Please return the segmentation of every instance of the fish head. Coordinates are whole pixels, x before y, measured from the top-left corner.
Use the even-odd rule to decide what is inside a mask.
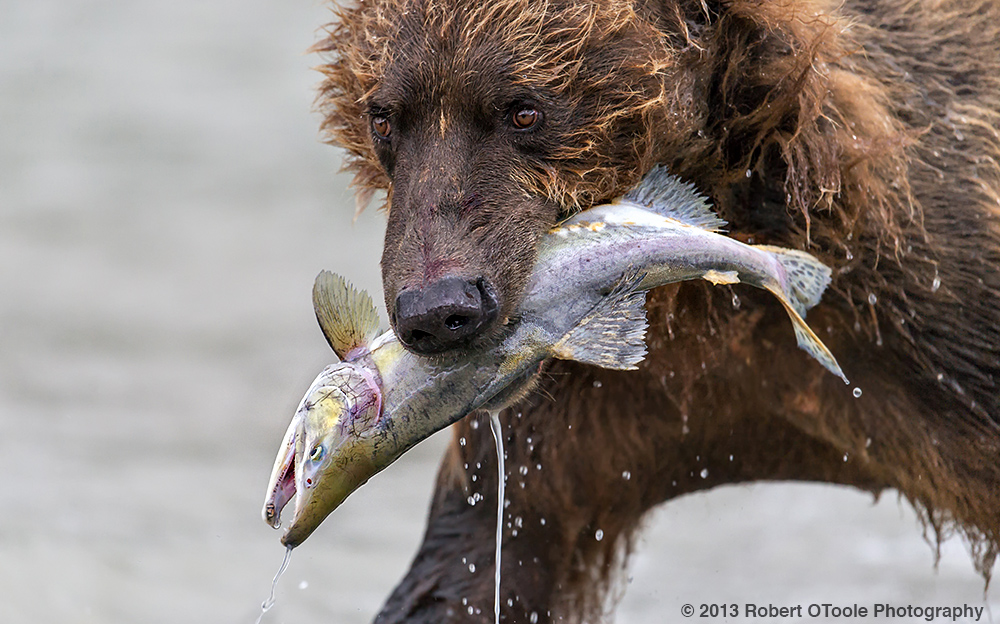
[[[295,547],[304,541],[333,510],[381,468],[378,458],[379,443],[384,437],[381,415],[382,401],[376,369],[361,362],[341,362],[327,367],[313,383],[300,404],[287,431],[273,468],[262,514],[265,522],[276,528],[280,527],[282,511],[294,496],[294,511],[281,541],[287,546]]]

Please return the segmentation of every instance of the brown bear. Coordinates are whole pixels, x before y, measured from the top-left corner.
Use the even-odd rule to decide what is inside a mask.
[[[969,540],[977,567],[987,580],[1000,543],[1000,7],[996,0],[362,0],[342,8],[318,48],[326,55],[319,101],[330,141],[347,149],[362,208],[376,190],[385,189],[388,224],[381,268],[392,327],[409,349],[435,357],[488,344],[500,335],[520,300],[540,236],[567,214],[620,195],[659,162],[706,194],[739,240],[806,249],[834,268],[833,283],[809,320],[865,394],[860,399],[796,347],[783,310],[768,295],[691,283],[659,289],[648,297],[649,356],[637,372],[611,372],[558,361],[544,370],[537,391],[503,414],[508,466],[543,466],[544,470],[509,471],[507,524],[503,548],[502,612],[505,622],[598,621],[606,614],[608,591],[644,512],[673,497],[723,484],[775,479],[842,483],[875,493],[894,487],[910,501],[933,530],[957,529]],[[474,414],[455,427],[455,439],[441,466],[426,535],[410,571],[377,617],[380,622],[492,621],[496,458],[488,427]]]

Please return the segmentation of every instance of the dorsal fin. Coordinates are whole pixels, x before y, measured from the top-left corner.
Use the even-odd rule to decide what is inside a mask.
[[[696,227],[710,231],[719,231],[726,226],[726,222],[717,216],[712,210],[706,198],[699,194],[695,186],[673,175],[663,166],[657,165],[645,176],[639,184],[623,196],[619,201],[633,204],[660,215]]]
[[[366,292],[357,290],[341,276],[327,271],[322,271],[315,280],[313,291],[313,303],[316,316],[322,330],[329,344],[339,358],[344,359],[350,351],[359,347],[367,347],[378,334],[379,322],[378,315],[371,298]]]
[[[644,275],[632,273],[622,278],[615,287],[594,306],[591,312],[553,346],[553,356],[560,359],[571,360],[610,369],[623,370],[634,370],[647,354],[644,340],[647,324],[645,312],[645,292],[636,290]]]

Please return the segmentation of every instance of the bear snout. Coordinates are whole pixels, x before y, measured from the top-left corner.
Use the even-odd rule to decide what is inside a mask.
[[[445,276],[421,288],[403,289],[395,299],[392,317],[396,333],[402,343],[410,350],[425,355],[440,353],[466,345],[490,330],[498,316],[499,305],[493,289],[483,277],[470,280],[455,276]]]

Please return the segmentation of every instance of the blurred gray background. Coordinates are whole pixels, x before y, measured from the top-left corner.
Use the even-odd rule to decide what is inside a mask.
[[[381,299],[378,266],[384,217],[372,209],[352,225],[353,201],[336,149],[320,144],[312,104],[318,59],[305,53],[330,15],[324,4],[311,0],[116,1],[0,0],[0,496],[7,507],[0,520],[0,622],[254,622],[283,553],[276,533],[259,519],[265,484],[282,435],[302,392],[331,356],[312,316],[309,291],[315,274],[324,267],[343,273]],[[682,603],[727,602],[792,605],[812,602],[999,605],[995,590],[984,604],[983,587],[960,540],[947,541],[939,569],[912,511],[891,492],[875,505],[867,495],[832,487],[775,484],[725,489],[679,500],[653,514],[631,567],[619,623],[677,622]],[[407,566],[420,538],[437,463],[447,431],[424,443],[351,497],[294,556],[264,622],[368,622]]]

